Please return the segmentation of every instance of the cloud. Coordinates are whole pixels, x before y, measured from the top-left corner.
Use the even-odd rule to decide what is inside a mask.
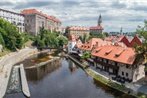
[[[100,13],[102,16],[103,21],[103,25],[106,31],[108,31],[115,30],[113,31],[120,30],[121,25],[127,31],[134,31],[138,25],[142,25],[143,21],[146,19],[147,13],[146,14],[147,8],[147,1],[141,0],[143,1],[133,0],[41,0],[22,0],[1,0],[0,5],[2,8],[9,9],[19,12],[20,11],[27,8],[35,8],[45,13],[50,15],[54,15],[59,18],[60,18],[63,23],[64,26],[73,25],[88,26],[92,26],[97,25],[97,20]]]

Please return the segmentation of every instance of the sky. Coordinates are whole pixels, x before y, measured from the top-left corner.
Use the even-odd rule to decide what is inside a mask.
[[[87,26],[85,27],[96,26],[97,24],[97,20],[100,14],[101,14],[102,18],[102,26],[104,27],[104,31],[108,32],[113,31],[120,31],[121,26],[123,28],[123,32],[132,32],[136,31],[137,26],[139,25],[143,26],[144,20],[146,20],[147,18],[147,0],[1,0],[0,3],[1,8],[4,9],[16,12],[19,12],[23,10],[23,9],[34,8],[45,13],[49,15],[53,15],[60,19],[62,21],[62,25],[65,26]]]

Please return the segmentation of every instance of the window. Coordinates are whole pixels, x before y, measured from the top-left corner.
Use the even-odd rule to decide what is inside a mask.
[[[126,73],[127,78],[128,77],[128,73]]]
[[[124,72],[122,72],[123,77],[124,76]]]
[[[129,68],[128,64],[127,66],[126,64],[126,68]]]

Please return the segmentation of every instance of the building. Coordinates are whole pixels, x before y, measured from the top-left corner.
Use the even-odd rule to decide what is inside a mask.
[[[60,31],[61,21],[55,17],[54,16],[50,16],[39,11],[35,9],[26,9],[22,11],[23,16],[24,14],[25,20],[25,31],[33,35],[37,35],[40,31],[41,28],[44,28],[48,30],[55,31],[59,32]]]
[[[84,51],[90,51],[94,48],[100,46],[104,44],[104,41],[102,39],[98,38],[93,38],[91,39],[82,45],[81,45],[80,49]]]
[[[141,39],[139,38],[138,37],[136,34],[130,43],[130,47],[134,47],[136,45],[141,45],[142,43]]]
[[[102,33],[103,29],[102,25],[101,27],[102,19],[101,14],[98,19],[98,21],[97,26],[94,26],[90,27],[90,35],[95,36],[96,36],[101,33]]]
[[[68,33],[67,35],[69,36],[70,35],[75,35],[77,37],[83,37],[85,35],[89,36],[89,28],[85,27],[77,26],[72,26],[68,27],[68,31],[67,29]]]
[[[76,37],[74,35],[70,35],[69,37],[68,44],[68,53],[70,53],[74,52],[73,48],[75,47],[76,43]]]
[[[115,45],[107,45],[99,47],[92,51],[92,55],[95,62],[95,66],[96,66],[101,69],[109,73],[110,74],[112,74],[116,76],[113,78],[121,82],[122,81],[135,82],[140,79],[144,77],[145,77],[144,67],[145,67],[144,65],[138,62],[136,62],[136,58],[135,51],[133,48],[128,48]]]
[[[104,39],[107,41],[116,42],[120,42],[124,43],[127,47],[134,47],[136,45],[141,45],[142,43],[141,39],[137,37],[139,36],[135,35],[134,37],[121,35],[122,36],[110,36]]]
[[[120,40],[115,42],[114,42],[106,40],[103,40],[99,38],[93,38],[91,39],[87,42],[81,45],[79,48],[79,49],[83,51],[81,53],[85,53],[83,52],[88,51],[91,53],[92,57],[88,59],[90,59],[93,62],[96,67],[102,71],[108,72],[109,76],[113,76],[112,78],[120,82],[126,82],[124,81],[131,82],[135,82],[144,77],[145,77],[145,73],[144,71],[145,65],[142,64],[142,61],[138,61],[136,57],[135,49],[131,47],[127,47],[123,42],[118,42],[121,41],[122,41],[123,37],[118,39],[116,40]],[[134,39],[138,38],[136,37],[132,38]],[[134,42],[133,39],[132,41]],[[79,54],[81,55],[83,54]]]
[[[17,26],[17,27],[19,31],[20,32],[24,32],[25,27],[24,26],[24,18],[23,14],[18,13],[6,10],[2,9],[0,9],[0,18],[2,18],[8,21],[16,26]]]

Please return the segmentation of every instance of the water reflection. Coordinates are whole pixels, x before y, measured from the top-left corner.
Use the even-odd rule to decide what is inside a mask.
[[[43,66],[32,68],[30,68],[26,69],[27,80],[28,79],[30,81],[36,81],[41,79],[50,73],[53,72],[61,67],[60,61],[56,62],[51,62]]]
[[[71,73],[74,73],[78,67],[79,66],[74,65],[76,64],[70,60],[68,60],[69,65],[69,69]]]
[[[27,75],[28,79],[29,77],[33,80],[28,80],[29,86],[31,93],[31,98],[117,98],[122,98],[117,95],[114,94],[115,90],[111,90],[98,82],[89,76],[86,75],[84,71],[76,66],[72,61],[62,58],[61,60],[61,64],[52,66],[43,67],[39,68],[39,69],[38,73],[31,71],[26,73],[29,75]],[[20,94],[12,94],[14,95],[9,95],[5,97],[7,98],[25,98]],[[121,97],[124,98],[130,98],[128,97]],[[39,78],[42,77],[43,75],[43,78]],[[36,77],[35,78],[35,79],[32,78]],[[118,91],[117,93],[119,94]]]

